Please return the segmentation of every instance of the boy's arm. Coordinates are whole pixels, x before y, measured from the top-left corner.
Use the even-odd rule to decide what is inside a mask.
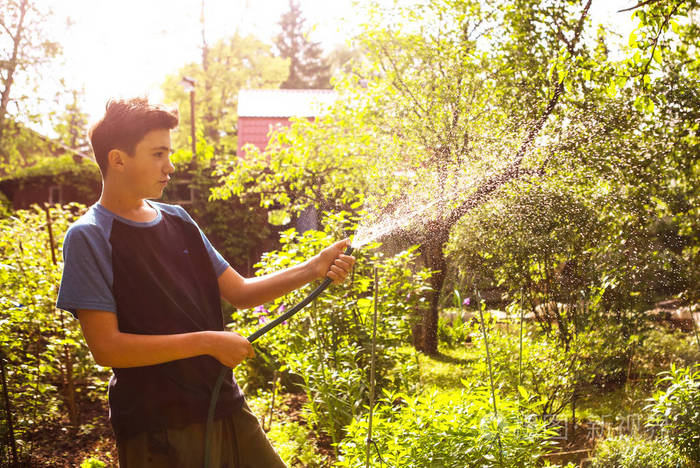
[[[212,355],[225,366],[233,368],[246,358],[255,355],[252,346],[244,337],[236,333],[227,331],[205,331],[166,335],[147,335],[123,333],[119,331],[116,314],[108,311],[80,309],[77,312],[85,339],[96,362],[101,366],[123,368],[152,365],[202,355]]]
[[[219,276],[218,281],[221,296],[235,307],[240,308],[250,308],[266,303],[297,289],[312,281],[320,278],[329,277],[336,284],[342,282],[347,276],[355,261],[354,257],[342,254],[349,244],[348,238],[334,244],[310,259],[298,265],[270,274],[254,278],[245,278],[230,267]]]

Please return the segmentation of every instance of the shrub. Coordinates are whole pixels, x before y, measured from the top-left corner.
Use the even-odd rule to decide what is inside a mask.
[[[620,435],[600,441],[597,446],[592,464],[592,468],[686,468],[690,466],[687,460],[679,454],[677,449],[665,439],[649,440],[638,436]]]
[[[376,445],[371,448],[371,466],[380,466],[380,455],[384,465],[408,468],[439,467],[495,467],[499,468],[533,466],[549,446],[554,430],[532,415],[532,410],[537,404],[522,407],[522,415],[516,403],[497,397],[498,419],[494,418],[490,391],[483,386],[462,391],[458,398],[437,392],[415,396],[385,393],[385,397],[377,403],[373,418],[372,439]],[[338,466],[347,468],[365,466],[368,425],[367,418],[353,420],[348,429],[347,437],[341,442]]]
[[[668,384],[665,390],[657,390],[650,400],[652,403],[645,408],[650,412],[649,423],[660,428],[661,433],[669,438],[677,448],[679,452],[695,462],[700,462],[700,363],[692,366],[677,368],[672,364],[670,371],[661,373],[657,382],[657,387]]]
[[[311,442],[312,435],[309,427],[293,421],[284,421],[286,422],[273,423],[271,428],[267,435],[274,446],[277,452],[284,462],[290,466],[302,466],[306,468],[318,468],[325,466],[325,462],[315,449],[315,444]]]
[[[651,381],[659,373],[670,368],[673,363],[676,367],[687,366],[700,361],[700,351],[694,335],[678,330],[669,330],[665,328],[653,328],[643,334],[642,346],[638,348],[634,361],[635,370],[640,377],[651,377]]]
[[[559,348],[557,339],[531,331],[524,331],[522,346],[522,386],[542,400],[543,404],[537,408],[540,416],[554,417],[564,409],[572,397],[576,382],[576,376],[580,373],[581,361],[577,356],[578,348],[573,347],[568,352]],[[494,329],[494,319],[484,314],[493,371],[494,384],[503,394],[517,397],[520,371],[519,358],[520,347],[519,333],[510,333]],[[481,358],[470,364],[469,380],[482,383],[489,382],[489,372],[484,338],[480,323],[476,322],[471,325],[471,334],[475,351]]]
[[[85,460],[81,463],[80,468],[104,468],[108,465],[105,463],[98,459],[93,457],[89,457],[91,458]]]
[[[457,308],[452,309],[447,309],[443,311],[443,315],[438,318],[438,342],[449,346],[453,346],[463,344],[470,340],[470,334],[472,331],[469,323],[464,321],[462,315],[462,310]],[[444,314],[449,314],[453,317],[451,320]]]
[[[98,388],[91,396],[104,398],[102,370],[95,364],[81,335],[79,323],[68,313],[55,308],[57,287],[60,281],[62,264],[61,246],[66,229],[86,207],[76,203],[64,206],[54,205],[50,209],[52,243],[48,232],[47,213],[37,205],[28,210],[16,210],[10,217],[0,218],[0,318],[0,357],[4,361],[16,442],[23,452],[30,453],[32,448],[26,440],[27,434],[61,414],[67,414],[75,430],[79,427],[78,392]],[[6,424],[6,408],[4,398],[0,398],[0,440],[9,441],[9,429]],[[0,444],[0,466],[6,457],[5,444]]]

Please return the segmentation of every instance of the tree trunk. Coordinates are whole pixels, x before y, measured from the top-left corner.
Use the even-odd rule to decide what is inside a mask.
[[[438,355],[438,340],[437,336],[439,303],[440,294],[446,277],[447,264],[444,252],[444,247],[449,238],[450,226],[437,226],[436,222],[427,232],[434,234],[432,238],[421,243],[420,251],[428,268],[434,272],[430,279],[430,284],[432,291],[428,294],[429,306],[422,313],[421,322],[417,328],[417,335],[414,339],[414,345],[416,349],[426,354],[433,356]]]
[[[1,140],[4,131],[6,115],[10,97],[10,93],[12,86],[14,77],[14,73],[17,67],[18,62],[17,62],[24,26],[24,21],[28,8],[28,0],[23,0],[20,5],[20,15],[16,32],[14,36],[12,36],[13,46],[12,58],[9,61],[7,72],[7,77],[4,84],[4,88],[0,97],[0,138]]]

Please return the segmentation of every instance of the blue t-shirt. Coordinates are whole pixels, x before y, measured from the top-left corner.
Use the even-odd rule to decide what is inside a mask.
[[[223,318],[217,279],[229,266],[228,262],[216,251],[197,224],[181,206],[145,200],[156,212],[156,217],[150,222],[137,222],[116,215],[97,202],[66,231],[63,246],[64,268],[56,306],[77,316],[77,309],[105,310],[116,314],[119,330],[124,333],[145,334],[175,334],[209,330],[224,330]],[[205,421],[211,393],[222,365],[212,356],[204,355],[145,367],[114,368],[109,387],[110,420],[117,438],[121,439],[145,430],[154,430]],[[226,415],[243,405],[243,394],[230,373],[222,388],[216,410],[217,418]]]

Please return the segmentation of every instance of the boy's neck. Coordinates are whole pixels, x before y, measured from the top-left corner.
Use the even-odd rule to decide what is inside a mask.
[[[115,193],[103,185],[103,190],[101,195],[97,202],[110,211],[122,217],[136,221],[149,221],[154,219],[154,209],[147,204],[144,198],[133,198],[128,196],[123,192]]]

